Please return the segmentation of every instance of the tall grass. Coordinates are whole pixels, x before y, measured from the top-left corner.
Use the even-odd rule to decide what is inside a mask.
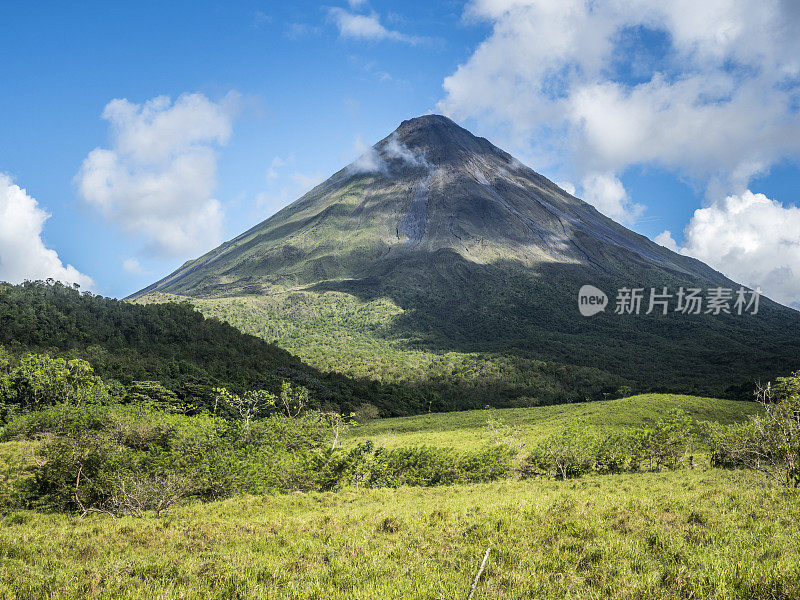
[[[475,599],[708,598],[775,599],[800,597],[800,503],[795,492],[767,486],[751,472],[684,470],[674,472],[588,477],[567,482],[534,480],[429,488],[404,488],[250,497],[182,507],[166,517],[124,518],[93,517],[82,520],[65,515],[18,512],[5,516],[0,524],[0,598],[112,598],[116,599],[231,598],[305,599],[464,598],[486,547],[493,549]]]

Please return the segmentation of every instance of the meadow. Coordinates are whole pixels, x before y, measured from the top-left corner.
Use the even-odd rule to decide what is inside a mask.
[[[352,485],[330,492],[243,494],[214,502],[191,501],[159,517],[150,511],[140,518],[91,514],[82,519],[73,513],[6,509],[0,518],[0,599],[88,598],[107,599],[226,599],[230,598],[313,599],[466,598],[486,548],[492,549],[473,599],[571,598],[666,599],[685,598],[800,599],[800,504],[797,490],[773,484],[755,471],[711,468],[705,460],[698,467],[664,471],[585,476],[564,481],[544,477],[520,478],[519,474],[489,483],[409,487],[360,488]],[[605,402],[521,409],[496,409],[379,420],[354,429],[345,442],[349,447],[367,439],[395,446],[423,444],[469,450],[511,435],[526,447],[567,427],[578,427],[590,434],[620,433],[681,409],[696,418],[731,424],[745,420],[758,405],[685,396],[644,395]],[[0,443],[5,481],[32,459],[30,442]]]
[[[266,496],[246,496],[213,503],[195,503],[177,509],[165,517],[128,518],[89,517],[16,511],[0,520],[0,598],[218,599],[241,598],[288,599],[466,598],[475,573],[487,547],[492,549],[474,599],[571,598],[699,599],[704,598],[779,599],[800,598],[800,507],[796,492],[768,485],[752,472],[695,469],[662,473],[592,476],[564,482],[541,479],[443,487],[357,490]]]
[[[700,421],[712,421],[727,424],[744,421],[758,409],[756,402],[736,401],[668,394],[643,394],[614,400],[524,408],[474,410],[380,419],[352,428],[345,443],[355,444],[369,439],[388,448],[421,445],[452,447],[458,449],[474,449],[496,441],[498,436],[513,439],[524,446],[531,446],[570,427],[590,436],[621,432],[645,425],[679,410]]]

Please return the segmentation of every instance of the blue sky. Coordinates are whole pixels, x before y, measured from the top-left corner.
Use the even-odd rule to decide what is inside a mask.
[[[2,3],[0,21],[6,24],[0,43],[0,217],[0,280],[47,277],[78,280],[105,295],[122,297],[143,287],[193,257],[261,221],[352,160],[406,118],[440,111],[495,143],[629,227],[675,249],[699,257],[741,282],[760,286],[785,304],[800,301],[800,211],[796,208],[800,178],[799,11],[788,1],[719,0],[711,10],[676,0],[657,10],[638,0],[618,0],[600,9],[580,0],[480,0],[476,2],[344,2],[327,4],[250,2]]]

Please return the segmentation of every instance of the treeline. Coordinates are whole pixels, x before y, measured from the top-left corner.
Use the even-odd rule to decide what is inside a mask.
[[[222,386],[239,392],[250,389],[279,390],[283,381],[287,380],[310,389],[318,406],[349,412],[366,402],[379,406],[385,416],[417,413],[426,411],[432,400],[424,390],[407,389],[399,385],[383,385],[374,381],[353,379],[336,373],[320,372],[286,351],[214,318],[206,318],[187,303],[139,305],[95,295],[55,282],[28,281],[18,286],[0,282],[0,343],[13,360],[19,361],[28,353],[46,354],[67,360],[85,360],[113,391],[149,381],[157,382],[183,403],[208,408],[214,403],[214,389]]]
[[[316,409],[349,413],[366,403],[379,407],[381,416],[396,416],[484,407],[488,401],[497,406],[523,406],[555,404],[618,397],[620,388],[631,389],[628,381],[591,368],[565,366],[512,357],[498,358],[445,355],[430,365],[421,379],[402,371],[391,377],[374,377],[368,366],[384,358],[365,351],[354,366],[330,352],[322,370],[309,365],[290,353],[255,336],[247,334],[214,316],[205,317],[187,302],[139,305],[98,296],[57,283],[40,281],[14,285],[0,283],[0,343],[15,362],[31,352],[69,360],[85,360],[116,396],[126,393],[122,388],[150,386],[149,381],[158,383],[181,404],[212,408],[215,388],[222,386],[237,392],[262,388],[277,393],[285,379],[310,390]],[[257,322],[248,322],[246,329],[256,330]]]
[[[394,323],[400,309],[387,300],[364,301],[340,292],[318,293],[303,291],[263,297],[188,299],[202,314],[230,323],[240,330],[276,342],[321,370],[341,373],[360,381],[381,381],[383,386],[402,388],[409,397],[428,399],[430,406],[424,404],[423,411],[440,412],[481,408],[489,403],[497,407],[521,407],[601,400],[618,397],[620,387],[644,391],[630,380],[597,368],[545,361],[508,352],[508,348],[489,353],[483,352],[468,353],[448,350],[444,338],[440,344],[442,350],[430,351],[415,333],[405,332]],[[143,302],[174,301],[181,298],[164,294],[153,294],[139,300]],[[387,414],[410,414],[421,411],[411,403],[412,410]],[[549,347],[551,343],[543,339],[541,347]],[[408,340],[397,336],[408,335]]]

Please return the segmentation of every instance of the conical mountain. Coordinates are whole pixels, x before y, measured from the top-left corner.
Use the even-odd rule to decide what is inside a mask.
[[[135,295],[140,296],[157,292],[194,298],[199,305],[259,334],[279,340],[308,359],[323,354],[318,345],[310,350],[275,324],[301,320],[308,336],[328,331],[323,352],[344,355],[355,361],[375,361],[378,366],[365,372],[347,364],[343,370],[378,377],[394,377],[415,360],[409,353],[486,355],[488,360],[537,360],[595,368],[644,388],[734,395],[755,379],[785,372],[800,363],[800,313],[762,298],[758,314],[685,314],[675,311],[675,297],[666,316],[659,309],[646,316],[649,287],[676,294],[681,287],[740,289],[738,285],[699,261],[675,253],[623,227],[494,146],[440,115],[430,115],[408,120],[355,161],[277,214]],[[606,311],[587,319],[578,312],[577,292],[586,283],[607,292],[610,304]],[[640,314],[614,314],[614,297],[621,287],[646,288]],[[384,351],[399,353],[387,361],[353,351],[337,335],[373,341]],[[245,298],[254,317],[244,322],[235,304]],[[536,386],[526,381],[524,394],[536,396]],[[320,366],[343,366],[325,358]],[[298,312],[298,303],[311,309]],[[383,312],[376,318],[377,302]]]

